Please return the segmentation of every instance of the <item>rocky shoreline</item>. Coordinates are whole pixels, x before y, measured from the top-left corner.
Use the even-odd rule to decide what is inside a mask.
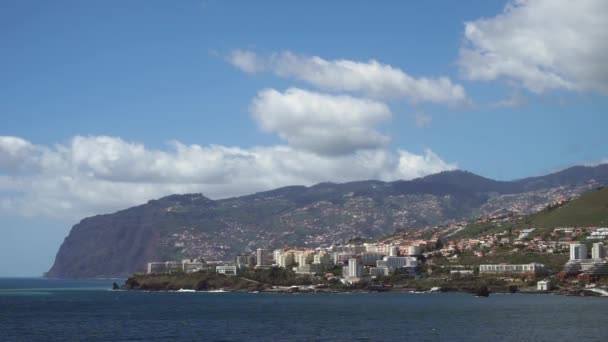
[[[576,287],[546,291],[538,291],[534,288],[518,288],[514,286],[488,286],[481,284],[448,284],[448,286],[426,287],[414,287],[387,285],[380,286],[371,284],[352,286],[322,284],[312,285],[269,285],[250,279],[239,277],[229,277],[212,273],[196,273],[192,274],[162,275],[135,275],[127,279],[124,285],[113,284],[113,290],[141,291],[152,292],[232,292],[289,294],[300,293],[367,293],[390,292],[415,293],[429,293],[452,292],[466,293],[481,297],[487,297],[493,294],[549,294],[569,296],[607,296],[599,291],[589,288],[580,288]]]

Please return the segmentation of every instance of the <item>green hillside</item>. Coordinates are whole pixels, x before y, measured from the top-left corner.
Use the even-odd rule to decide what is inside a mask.
[[[608,188],[601,188],[601,189],[589,192],[561,206],[553,207],[549,207],[538,213],[529,216],[523,220],[523,224],[527,226],[553,228],[557,227],[576,226],[580,227],[593,226],[608,226]]]
[[[552,229],[558,227],[581,227],[608,226],[608,188],[601,188],[596,190],[586,193],[575,199],[560,205],[550,206],[537,213],[507,222],[500,222],[472,223],[458,233],[450,237],[453,239],[479,237],[488,234],[501,232],[510,229],[527,228],[531,227]],[[540,234],[546,230],[541,229],[536,231],[534,235]]]

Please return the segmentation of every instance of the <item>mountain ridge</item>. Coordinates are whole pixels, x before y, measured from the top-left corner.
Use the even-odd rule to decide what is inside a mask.
[[[55,262],[47,276],[65,278],[123,276],[142,269],[146,262],[200,256],[214,260],[227,260],[242,252],[251,252],[257,247],[308,246],[328,245],[349,240],[354,237],[376,238],[399,230],[460,220],[483,214],[502,206],[525,213],[532,212],[563,196],[578,195],[595,187],[608,184],[608,164],[594,167],[575,167],[544,176],[527,178],[513,181],[497,181],[460,170],[448,171],[407,181],[384,182],[375,180],[334,183],[325,182],[309,186],[289,186],[243,196],[212,200],[201,194],[170,195],[112,213],[85,218],[74,226],[58,251]]]

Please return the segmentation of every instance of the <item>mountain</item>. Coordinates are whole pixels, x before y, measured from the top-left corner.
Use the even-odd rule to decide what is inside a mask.
[[[594,167],[577,167],[545,176],[512,181],[496,181],[463,171],[450,171],[408,181],[383,182],[379,181],[361,181],[345,183],[321,183],[310,187],[291,186],[245,196],[212,201],[200,194],[172,195],[114,213],[86,218],[74,226],[58,252],[55,262],[47,276],[67,278],[124,276],[143,269],[147,262],[202,256],[209,260],[229,260],[239,253],[252,251],[259,247],[310,246],[326,246],[358,237],[376,238],[400,230],[445,223],[504,210],[522,214],[538,211],[548,204],[564,198],[577,196],[598,186],[608,184],[608,164]]]

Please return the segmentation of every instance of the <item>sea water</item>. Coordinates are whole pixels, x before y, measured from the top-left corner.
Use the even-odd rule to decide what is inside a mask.
[[[303,294],[153,292],[111,291],[111,284],[120,280],[99,280],[79,281],[40,279],[0,279],[0,341],[601,341],[608,335],[608,298],[584,297],[569,297],[553,295],[492,295],[488,298],[477,298],[472,295],[457,293],[412,294],[406,293]]]

